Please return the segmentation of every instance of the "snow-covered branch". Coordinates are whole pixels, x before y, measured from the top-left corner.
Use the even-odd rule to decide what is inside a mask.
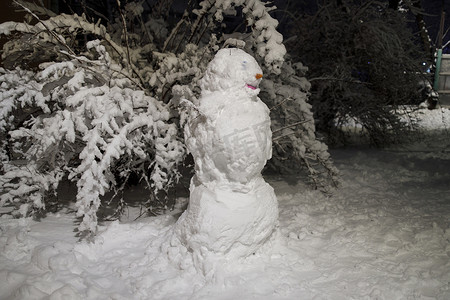
[[[262,100],[272,107],[271,118],[278,137],[274,146],[273,165],[280,169],[284,159],[295,159],[304,165],[318,186],[327,178],[334,182],[336,174],[325,146],[316,139],[311,107],[307,102],[310,84],[301,73],[307,68],[296,64],[297,70],[283,60],[286,52],[281,34],[276,30],[278,22],[268,14],[273,9],[260,0],[235,0],[201,1],[196,9],[189,7],[172,30],[164,20],[151,17],[144,23],[142,3],[129,3],[121,8],[107,26],[89,21],[89,17],[84,15],[48,14],[48,19],[41,19],[36,8],[17,0],[37,21],[36,25],[9,21],[0,25],[0,35],[9,37],[3,49],[0,73],[0,132],[1,142],[0,205],[13,206],[19,214],[28,215],[44,208],[53,196],[61,179],[68,178],[77,184],[76,204],[81,222],[79,230],[94,233],[97,225],[97,213],[106,192],[123,188],[132,174],[148,184],[150,201],[159,203],[164,207],[166,202],[158,197],[179,179],[178,165],[185,159],[186,153],[182,136],[188,110],[182,103],[197,103],[200,91],[199,83],[210,60],[221,47],[239,46],[258,60],[263,69]],[[224,15],[234,15],[239,6],[248,26],[242,34],[222,35],[218,27]],[[326,174],[316,171],[314,164],[321,164]]]

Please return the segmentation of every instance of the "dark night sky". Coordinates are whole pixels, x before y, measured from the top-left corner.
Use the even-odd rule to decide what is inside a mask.
[[[424,10],[432,16],[426,16],[424,17],[428,27],[428,29],[432,38],[436,39],[437,34],[439,30],[439,25],[442,7],[443,6],[444,12],[446,12],[445,25],[445,30],[450,28],[450,0],[427,0],[422,2],[423,7],[424,5]],[[444,44],[450,40],[450,32],[448,32],[446,38],[445,36]],[[446,48],[446,52],[450,54],[450,46]]]
[[[425,12],[424,18],[433,43],[435,43],[437,34],[438,35],[440,18],[442,9],[446,12],[445,26],[446,30],[450,28],[450,0],[422,0],[422,6]],[[300,13],[313,14],[317,8],[317,0],[263,0],[263,1],[272,3],[278,7],[277,11],[275,12],[275,16],[280,22],[279,30],[288,38],[289,25],[285,21],[289,20],[288,15],[283,11],[286,11],[286,5],[291,5],[290,13],[296,14],[296,11],[292,11],[292,7],[296,7]],[[179,3],[179,13],[181,14],[185,6],[186,0],[174,0]],[[444,43],[450,40],[450,31],[445,38]],[[150,3],[156,2],[158,0],[146,0]],[[445,51],[450,53],[450,44]]]
[[[422,0],[422,6],[425,12],[424,18],[433,43],[434,45],[439,29],[439,25],[441,17],[441,13],[442,9],[446,12],[445,29],[450,29],[450,5],[450,0]],[[283,0],[274,0],[273,2],[279,10],[278,14],[277,19],[282,20],[281,16],[285,7],[287,3],[295,3],[295,5],[299,11],[309,14],[313,14],[317,8],[317,0],[293,0],[289,1]],[[444,40],[443,45],[450,40],[450,30]],[[281,31],[285,31],[287,28],[282,26],[285,24],[280,24]],[[450,53],[450,44],[444,52]],[[415,29],[418,28],[414,25]]]
[[[450,28],[450,0],[422,0],[422,5],[426,13],[425,20],[433,42],[434,44],[439,28],[440,17],[442,6],[446,13],[445,29]],[[277,19],[281,20],[280,29],[285,35],[286,39],[288,36],[287,32],[288,26],[282,21],[287,19],[282,17],[284,13],[283,10],[287,3],[294,4],[298,7],[298,10],[303,13],[313,13],[317,6],[317,0],[273,0],[272,2],[280,9],[276,14]],[[11,6],[12,0],[0,0],[0,23],[5,21],[14,20],[18,21],[23,16],[20,14],[15,14]],[[174,0],[179,3],[178,7],[181,9],[188,0]],[[444,44],[450,40],[450,31],[445,38]],[[450,46],[448,46],[445,52],[450,53]],[[152,3],[157,0],[147,0],[148,3]],[[44,2],[50,3],[52,0],[44,0]],[[76,1],[80,0],[71,0]]]

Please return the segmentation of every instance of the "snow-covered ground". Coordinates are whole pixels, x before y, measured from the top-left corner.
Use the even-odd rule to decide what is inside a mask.
[[[10,219],[4,214],[0,219],[0,299],[271,299],[450,299],[450,149],[450,113],[448,109],[422,111],[423,125],[431,134],[413,145],[381,150],[365,148],[337,149],[332,151],[335,162],[342,174],[342,187],[329,198],[301,183],[292,184],[293,178],[269,177],[265,179],[275,188],[280,208],[279,227],[271,240],[253,255],[241,261],[205,261],[203,270],[197,270],[185,254],[170,246],[168,237],[179,213],[155,217],[141,218],[135,221],[113,222],[103,225],[94,242],[80,241],[74,236],[75,216],[67,209],[36,222],[30,219]],[[187,199],[179,199],[180,208]]]

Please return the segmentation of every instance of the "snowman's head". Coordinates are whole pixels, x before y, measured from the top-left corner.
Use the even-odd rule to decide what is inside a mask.
[[[252,93],[258,93],[259,91],[258,87],[262,77],[262,70],[254,58],[241,49],[233,48],[226,48],[218,51],[213,60],[209,64],[204,76],[201,81],[200,85],[203,91],[215,91],[233,89],[245,89]]]

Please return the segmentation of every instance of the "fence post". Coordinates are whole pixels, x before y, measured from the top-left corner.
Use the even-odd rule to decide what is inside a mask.
[[[438,91],[439,87],[439,75],[441,67],[442,53],[442,48],[443,36],[445,17],[445,12],[446,11],[442,10],[440,24],[440,29],[438,35],[437,56],[436,66],[435,71],[434,85],[433,87],[435,91]]]
[[[435,72],[433,89],[436,91],[438,91],[439,87],[439,75],[441,66],[442,56],[442,49],[438,49],[437,52],[437,56]]]

